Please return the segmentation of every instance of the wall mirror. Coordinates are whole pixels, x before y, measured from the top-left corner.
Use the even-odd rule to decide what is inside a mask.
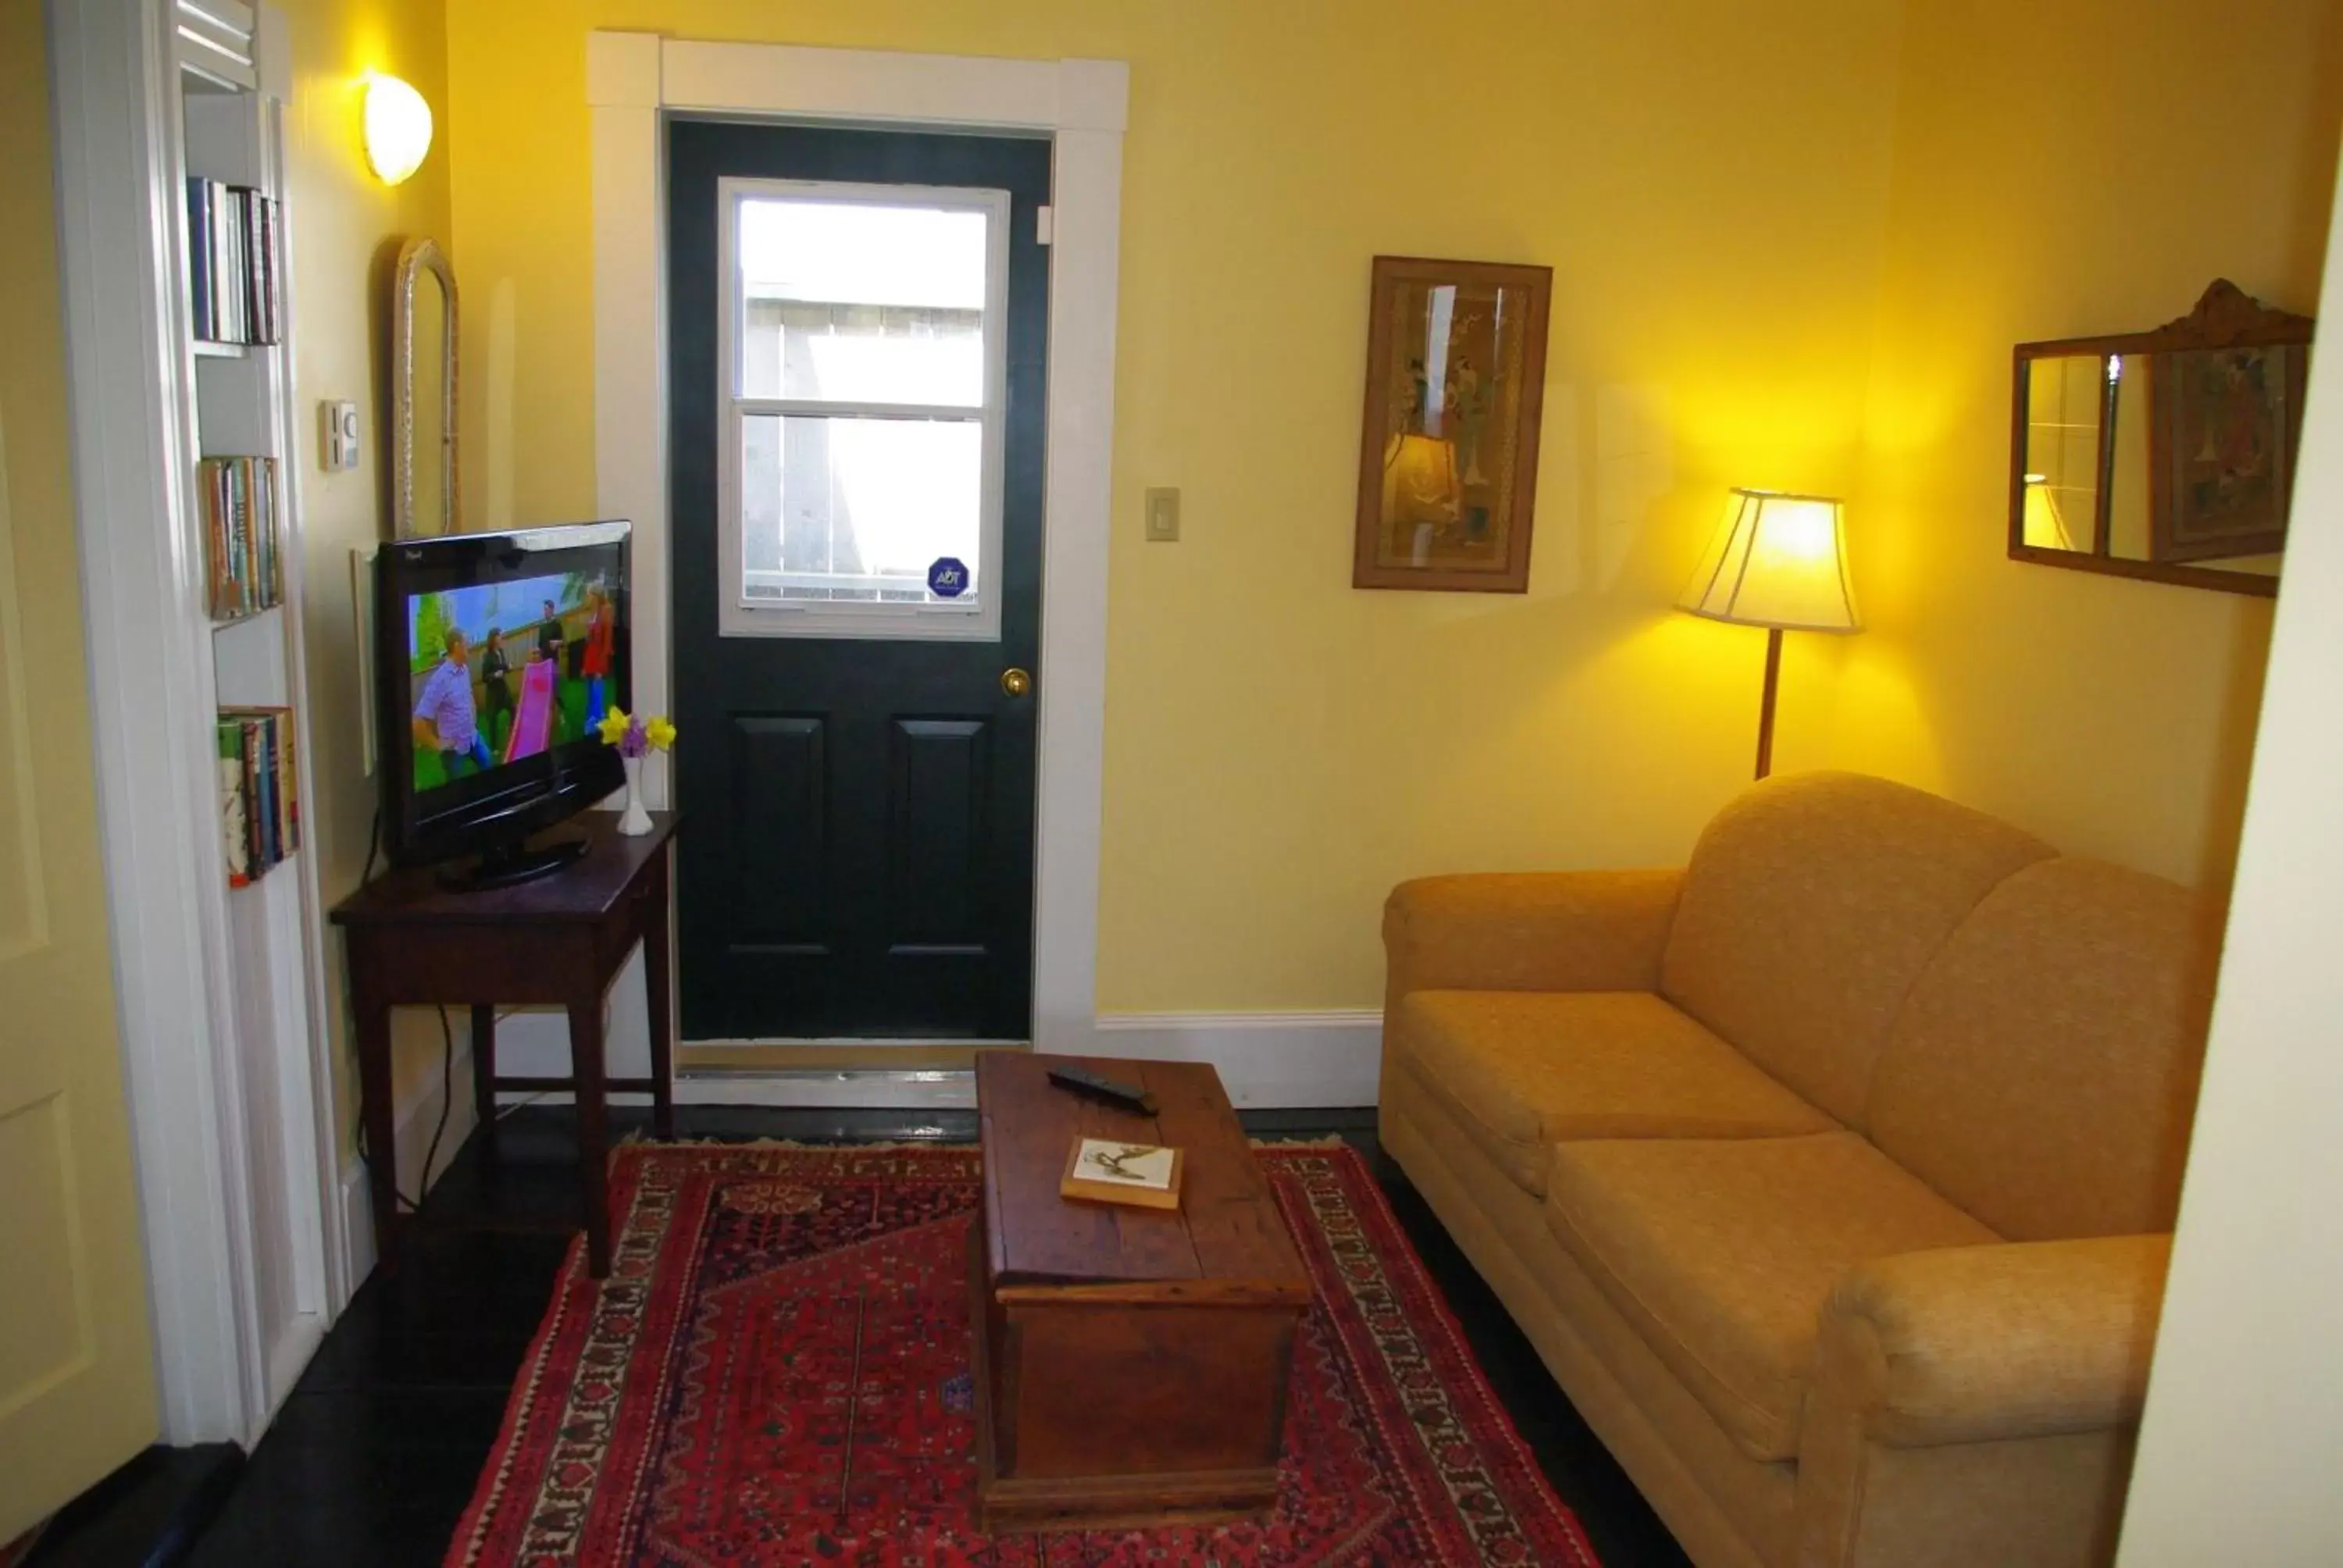
[[[393,308],[393,475],[395,538],[458,532],[458,290],[451,266],[440,247],[430,238],[416,238],[402,246],[396,267]]]
[[[2274,595],[2282,562],[2313,320],[2265,307],[2226,280],[2217,280],[2189,315],[2147,333],[2021,344],[2016,348],[2008,555],[2041,564],[2265,596]]]

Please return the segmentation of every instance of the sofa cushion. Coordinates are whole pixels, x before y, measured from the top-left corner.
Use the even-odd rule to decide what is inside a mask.
[[[1650,992],[1537,992],[1425,990],[1405,995],[1393,1014],[1390,1053],[1411,1070],[1493,1161],[1530,1193],[1544,1195],[1549,1144],[1566,1139],[1663,1137],[1732,1138],[1831,1130],[1835,1124],[1770,1079],[1701,1025]]]
[[[1901,1170],[1857,1134],[1840,1131],[1782,1139],[1584,1141],[1556,1147],[1550,1168],[1546,1219],[1557,1236],[1747,1455],[1758,1461],[1788,1461],[1797,1454],[1804,1401],[1823,1304],[1849,1269],[1876,1259],[1928,1249],[1990,1243],[1996,1234]]]
[[[1813,773],[1770,779],[1738,796],[1703,831],[1687,870],[1662,968],[1661,992],[1808,1101],[1849,1126],[1861,1130],[1875,1062],[1896,1008],[1942,943],[1992,888],[2018,869],[2053,855],[2051,847],[1990,817],[1910,788],[1853,774]]]
[[[2205,1037],[2218,932],[2207,909],[2177,883],[2082,858],[2031,865],[1996,888],[1950,938],[1900,1011],[1875,1074],[1870,1132],[1881,1150],[1976,1216],[2016,1241],[2157,1232],[2173,1227]]]

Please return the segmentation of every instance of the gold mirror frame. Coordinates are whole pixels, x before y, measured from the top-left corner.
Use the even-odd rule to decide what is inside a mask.
[[[417,536],[415,510],[416,407],[415,296],[419,275],[427,270],[441,286],[444,301],[441,351],[445,372],[439,437],[445,472],[440,534],[459,533],[460,496],[458,435],[458,290],[450,263],[434,239],[420,237],[407,241],[399,251],[395,275],[393,309],[393,375],[395,404],[393,431],[394,538],[403,539]]]
[[[2279,578],[2167,561],[2134,559],[2103,553],[2047,548],[2026,543],[2026,505],[2031,363],[2036,359],[2075,357],[2141,356],[2178,351],[2310,345],[2315,323],[2312,317],[2266,307],[2226,279],[2216,279],[2187,315],[2148,332],[2018,344],[2015,349],[2008,538],[2008,558],[2049,566],[2262,597],[2275,596]],[[2290,387],[2298,441],[2301,387]],[[2308,355],[2295,357],[2298,377]]]

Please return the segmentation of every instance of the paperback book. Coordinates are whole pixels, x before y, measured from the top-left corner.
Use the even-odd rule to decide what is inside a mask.
[[[204,536],[210,615],[217,620],[235,620],[277,605],[282,601],[281,493],[277,463],[271,458],[256,457],[206,457],[198,465],[197,508]]]
[[[216,728],[223,839],[231,887],[242,887],[256,879],[300,847],[301,829],[292,712],[288,708],[222,708]]]
[[[1078,1137],[1074,1141],[1061,1184],[1061,1197],[1161,1210],[1178,1209],[1183,1155],[1175,1148],[1131,1143],[1118,1140]]]
[[[187,179],[189,284],[195,336],[208,342],[269,346],[281,340],[281,213],[278,202],[255,189],[197,177]]]

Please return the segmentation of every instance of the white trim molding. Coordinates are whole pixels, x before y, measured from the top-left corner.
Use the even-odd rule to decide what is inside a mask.
[[[1215,1068],[1234,1106],[1241,1110],[1361,1108],[1378,1104],[1383,1015],[1373,1009],[1290,1012],[1108,1014],[1096,1018],[1090,1054],[1104,1058],[1205,1062]],[[751,1071],[729,1070],[687,1074],[677,1084],[678,1103],[913,1110],[968,1109],[974,1105],[972,1075],[958,1070]],[[543,1096],[547,1102],[567,1102],[568,1096]]]
[[[1102,775],[1107,569],[1122,162],[1130,73],[1119,60],[1035,61],[675,40],[643,32],[588,33],[586,79],[591,122],[597,504],[601,516],[631,518],[635,527],[634,675],[639,702],[653,712],[672,708],[664,263],[663,125],[668,116],[697,114],[1047,136],[1054,147],[1041,668],[1032,1037],[1040,1050],[1079,1053],[1093,1044]],[[655,758],[646,786],[654,806],[670,803],[666,759]]]
[[[1107,1014],[1098,1018],[1093,1054],[1104,1057],[1209,1062],[1216,1068],[1232,1103],[1241,1110],[1372,1107],[1378,1104],[1383,1015],[1375,1009],[1292,1012]]]
[[[313,864],[287,870],[239,907],[247,922],[266,914],[266,984],[256,984],[252,948],[234,940],[218,838],[216,656],[188,494],[198,434],[176,216],[185,206],[175,6],[161,0],[55,0],[47,6],[75,515],[114,979],[136,1166],[165,1442],[256,1441],[349,1286],[334,1263],[331,1051],[307,1029],[324,984],[315,949],[301,940],[317,910]],[[280,115],[290,37],[276,7],[254,13],[258,99],[250,104],[247,175],[282,190]],[[298,485],[287,540],[286,619],[298,616]],[[283,363],[260,370],[263,406],[281,412]],[[288,650],[295,702],[302,701],[297,631]],[[292,1282],[289,1298],[269,1292],[265,1273]]]

